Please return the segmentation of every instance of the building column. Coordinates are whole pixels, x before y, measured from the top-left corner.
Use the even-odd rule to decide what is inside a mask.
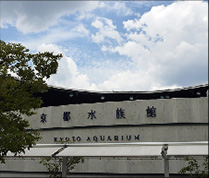
[[[168,144],[164,144],[162,148],[162,152],[161,153],[164,160],[164,177],[169,177],[169,156],[167,156]]]
[[[62,176],[61,177],[63,178],[67,177],[67,157],[61,157],[63,158],[62,165]]]

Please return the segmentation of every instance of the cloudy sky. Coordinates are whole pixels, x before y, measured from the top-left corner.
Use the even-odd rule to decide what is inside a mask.
[[[110,91],[115,90],[131,90],[141,91],[192,86],[208,83],[208,1],[61,1],[0,1],[0,17],[1,39],[7,42],[18,42],[29,48],[31,52],[44,51],[52,51],[55,53],[63,53],[63,57],[59,63],[58,72],[49,79],[48,84],[59,87],[78,89]]]

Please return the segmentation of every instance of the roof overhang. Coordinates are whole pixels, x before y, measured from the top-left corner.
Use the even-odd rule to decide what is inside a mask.
[[[16,156],[12,153],[8,153],[6,157],[17,157],[17,156],[26,157],[48,157],[52,156],[59,157],[71,157],[75,156],[80,157],[157,157],[161,156],[163,147],[164,145],[168,145],[167,156],[176,156],[174,157],[183,156],[204,156],[208,155],[208,141],[204,141],[200,142],[144,142],[122,143],[112,143],[78,144],[38,144],[31,148],[30,150],[26,149],[24,153],[19,154]]]

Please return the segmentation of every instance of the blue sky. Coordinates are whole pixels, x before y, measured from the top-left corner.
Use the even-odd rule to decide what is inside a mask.
[[[109,91],[116,90],[134,90],[138,91],[153,90],[182,87],[199,85],[208,83],[208,1],[196,1],[61,1],[0,1],[1,8],[1,39],[7,42],[12,42],[21,43],[33,52],[42,51],[52,51],[55,53],[63,53],[63,57],[59,62],[58,72],[47,81],[49,85],[60,87],[77,89]]]

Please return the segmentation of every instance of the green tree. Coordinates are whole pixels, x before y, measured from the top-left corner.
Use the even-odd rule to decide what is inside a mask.
[[[27,148],[29,149],[41,138],[39,133],[35,131],[27,132],[26,128],[30,127],[29,122],[23,119],[22,115],[30,116],[35,113],[33,110],[40,107],[42,102],[41,98],[36,95],[41,92],[46,92],[48,88],[46,82],[49,77],[57,72],[58,60],[62,58],[62,54],[55,55],[50,52],[45,52],[41,53],[39,52],[34,54],[30,53],[28,49],[20,44],[12,43],[7,43],[1,40],[0,41],[0,160],[3,164],[5,161],[4,157],[9,151],[15,154],[23,152]]]
[[[61,157],[43,157],[40,162],[42,164],[46,167],[49,173],[49,177],[52,178],[57,178],[61,177],[61,171],[63,158]],[[84,163],[84,159],[81,157],[67,157],[67,175],[70,175],[71,170],[73,170],[77,164],[82,163]]]
[[[201,169],[199,164],[197,160],[191,157],[185,157],[185,161],[186,160],[188,165],[180,170],[179,173],[182,174],[189,174],[191,178],[192,177],[207,178],[208,176],[208,156],[206,156],[202,165],[202,169]]]
[[[53,156],[49,157],[42,157],[40,163],[45,166],[49,173],[49,177],[52,178],[60,178],[61,176],[63,158],[61,157],[56,157]],[[76,165],[80,163],[84,163],[84,161],[83,157],[67,157],[67,175],[70,175],[71,171],[72,170],[74,169]],[[72,144],[72,142],[68,141],[61,141],[57,143],[66,144]]]

